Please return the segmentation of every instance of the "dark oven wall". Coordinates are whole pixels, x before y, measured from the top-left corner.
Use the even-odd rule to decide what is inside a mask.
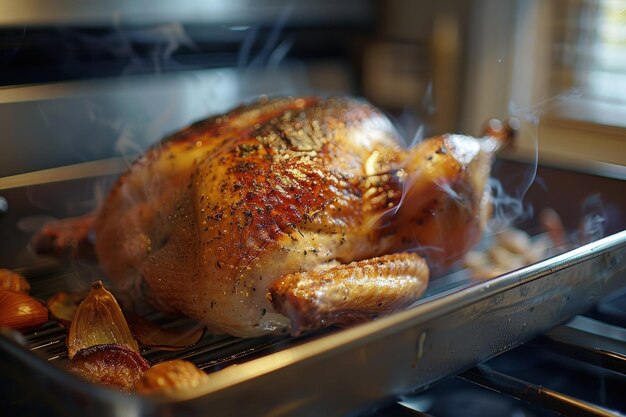
[[[4,128],[0,149],[0,178],[54,167],[120,156],[130,158],[164,136],[208,115],[219,113],[263,95],[352,95],[363,97],[388,113],[408,142],[424,135],[460,130],[466,61],[471,40],[469,34],[473,3],[450,0],[438,2],[396,0],[300,1],[276,0],[220,2],[189,1],[174,3],[132,1],[86,8],[81,2],[69,0],[53,7],[43,1],[31,0],[14,5],[0,15],[0,34],[3,40],[0,51],[0,122]]]
[[[78,2],[65,2],[54,10],[44,2],[31,1],[16,6],[0,18],[1,47],[0,52],[0,122],[4,127],[0,144],[0,178],[49,168],[120,156],[131,158],[162,137],[195,121],[265,95],[340,94],[359,94],[360,47],[375,31],[373,2],[364,1],[330,2],[257,1],[158,3],[147,6],[138,1],[86,9]]]

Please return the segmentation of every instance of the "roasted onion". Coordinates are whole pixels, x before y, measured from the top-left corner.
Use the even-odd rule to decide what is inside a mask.
[[[21,275],[10,270],[6,269],[0,268],[0,289],[3,289],[15,291],[20,291],[28,293],[30,289],[30,285],[26,279]]]
[[[149,364],[140,354],[124,345],[112,344],[92,346],[78,351],[68,365],[68,369],[73,373],[89,381],[101,384],[117,387],[123,390],[131,390],[145,371],[149,369]]]
[[[0,292],[0,326],[8,327],[13,329],[20,330],[36,327],[44,323],[48,320],[48,311],[44,305],[34,298],[22,292],[3,289]]]
[[[66,343],[70,360],[80,350],[96,345],[111,344],[117,344],[126,346],[135,352],[139,352],[139,347],[115,298],[109,291],[105,289],[101,281],[94,282],[90,292],[79,306],[71,322]]]
[[[52,318],[65,327],[69,327],[74,316],[78,308],[79,303],[84,298],[81,294],[62,291],[52,296],[46,303]]]
[[[204,327],[196,326],[188,329],[180,330],[172,330],[163,328],[154,323],[134,314],[127,314],[127,319],[133,334],[136,338],[141,346],[163,350],[177,350],[192,346],[198,343],[205,333]]]

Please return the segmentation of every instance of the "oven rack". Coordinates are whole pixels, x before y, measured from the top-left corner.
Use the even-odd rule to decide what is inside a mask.
[[[71,415],[81,412],[96,416],[121,416],[202,415],[207,409],[224,416],[246,415],[251,416],[313,415],[341,416],[366,411],[408,392],[423,389],[452,375],[456,375],[524,343],[585,311],[605,297],[626,286],[626,230],[565,253],[485,282],[453,286],[436,294],[430,294],[410,309],[372,322],[339,331],[330,330],[295,339],[284,336],[247,339],[207,335],[200,344],[177,355],[193,361],[211,373],[208,382],[198,388],[178,393],[175,397],[148,397],[124,394],[80,381],[55,364],[63,361],[63,331],[51,324],[25,338],[26,347],[4,337],[0,338],[0,366],[4,375],[29,375],[25,380],[33,392],[47,392],[47,411],[60,410]],[[500,380],[504,386],[511,383],[496,373],[485,379],[485,367],[463,374],[465,378],[479,382]],[[57,276],[45,274],[31,279],[34,289],[42,282],[49,291],[61,287]],[[154,362],[168,358],[171,353],[146,352],[146,357]]]

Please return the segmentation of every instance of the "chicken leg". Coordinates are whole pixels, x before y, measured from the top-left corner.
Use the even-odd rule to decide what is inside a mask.
[[[276,280],[268,290],[268,298],[276,310],[290,319],[292,335],[308,330],[333,325],[351,324],[372,319],[406,307],[417,299],[427,287],[429,273],[427,264],[420,256],[410,253],[402,253],[372,258],[365,260],[310,271],[288,274]]]

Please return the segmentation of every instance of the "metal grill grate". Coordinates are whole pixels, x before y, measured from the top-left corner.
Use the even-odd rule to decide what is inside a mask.
[[[257,338],[245,339],[224,335],[206,333],[198,343],[188,348],[177,350],[163,350],[148,348],[141,353],[152,364],[175,358],[189,360],[205,371],[212,372],[229,365],[245,362],[259,356],[275,352],[319,336],[320,334],[297,337],[286,335],[273,335]],[[93,266],[84,265],[66,269],[56,264],[44,264],[20,269],[19,272],[25,275],[32,284],[32,294],[42,300],[47,299],[58,291],[69,290],[68,281],[75,285],[78,280],[84,285],[95,273]],[[66,330],[54,321],[50,321],[37,329],[24,334],[25,347],[52,361],[62,361],[67,359],[66,340]],[[152,320],[165,323],[164,327],[173,330],[182,329],[190,325],[190,320],[185,318],[168,318],[155,314]],[[98,279],[103,275],[97,275]]]
[[[462,374],[466,381],[479,376],[491,383],[490,390],[504,390],[511,376],[522,388],[543,385],[502,369],[491,369],[494,354],[505,358],[521,349],[499,355],[586,310],[600,298],[626,286],[626,232],[619,232],[602,240],[483,283],[470,282],[466,269],[433,280],[423,299],[410,309],[396,315],[345,331],[328,330],[294,338],[284,335],[247,339],[208,334],[195,346],[179,351],[145,350],[142,355],[152,363],[174,358],[188,359],[214,376],[218,383],[184,401],[149,402],[140,396],[120,395],[69,377],[48,363],[62,364],[66,360],[65,329],[52,322],[24,335],[25,346],[33,355],[7,338],[0,337],[0,409],[8,403],[20,415],[64,415],[84,412],[105,417],[127,415],[125,406],[138,416],[175,415],[204,415],[207,408],[225,415],[270,415],[288,405],[301,412],[338,416],[369,411],[364,409],[412,389],[420,389],[435,384],[433,389],[460,378],[449,377],[480,363],[480,367]],[[54,262],[37,259],[35,264],[16,270],[30,280],[32,294],[44,301],[61,290],[78,290],[105,276],[93,265],[74,264],[70,267]],[[2,218],[10,235],[11,248],[26,247],[27,234],[15,233],[12,227],[23,216],[38,213],[30,209],[27,190],[14,188],[6,192],[16,208],[21,201],[26,208],[11,211]],[[397,401],[362,416],[400,416],[405,415],[447,417],[439,410],[422,409],[416,412]],[[623,365],[613,354],[600,356],[595,346],[580,353],[570,353],[597,365],[606,363],[612,373],[621,372]],[[544,339],[534,340],[530,346],[549,351],[548,345],[563,347],[567,340]],[[167,322],[169,328],[183,327],[189,322],[181,319]],[[543,407],[544,413],[534,413],[532,417],[555,416],[555,412]],[[26,254],[9,252],[4,256],[17,257]],[[581,400],[605,406],[603,401]],[[616,346],[605,346],[606,350],[614,353]],[[57,183],[50,192],[63,188]],[[244,403],[242,397],[255,399]]]
[[[609,317],[598,313],[595,319],[579,316],[568,324],[555,329],[512,352],[506,353],[496,360],[502,362],[507,355],[518,355],[512,361],[523,362],[528,355],[545,354],[568,358],[571,367],[590,366],[618,376],[619,383],[626,391],[626,328],[599,320],[604,318],[613,323],[622,321],[623,317]],[[498,365],[492,366],[490,361],[458,375],[456,378],[538,407],[546,412],[555,415],[580,416],[622,416],[618,411],[590,402],[515,376],[510,372],[498,370]],[[189,360],[208,372],[216,371],[230,365],[242,363],[260,356],[288,348],[321,335],[321,333],[295,338],[286,335],[265,337],[253,339],[242,339],[224,335],[206,334],[198,344],[183,350],[169,351],[150,349],[144,351],[143,356],[151,363],[177,358]],[[59,290],[66,290],[67,281],[74,281],[93,275],[92,267],[75,270],[66,270],[55,264],[43,264],[30,267],[20,271],[29,277],[33,285],[33,294],[45,299]],[[65,341],[66,329],[51,321],[35,331],[25,334],[25,347],[52,361],[62,361],[67,359]],[[367,417],[402,416],[424,416],[439,417],[406,406],[407,402],[397,402],[362,416]],[[174,329],[189,325],[188,319],[181,318],[167,322],[167,327]],[[441,281],[440,286],[445,286],[454,276]]]

